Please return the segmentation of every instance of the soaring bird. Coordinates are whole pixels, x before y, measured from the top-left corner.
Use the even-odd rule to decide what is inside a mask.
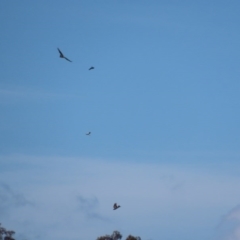
[[[66,59],[67,61],[71,62],[73,62],[64,56],[64,55],[59,48],[57,48],[59,52],[60,56],[58,57]]]
[[[91,133],[92,132],[88,132],[87,134],[86,132],[86,135],[90,135]]]
[[[89,69],[89,70],[93,70],[94,68],[92,65]]]
[[[115,210],[121,207],[120,205],[117,205],[117,203],[114,203],[113,208],[113,210]]]

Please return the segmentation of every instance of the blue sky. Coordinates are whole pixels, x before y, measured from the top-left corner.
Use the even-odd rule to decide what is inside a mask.
[[[61,1],[29,1],[0,2],[0,28],[1,32],[0,57],[1,68],[0,76],[0,221],[7,228],[15,230],[17,240],[46,239],[96,239],[99,235],[110,234],[115,230],[120,231],[125,239],[129,233],[144,239],[179,239],[240,240],[240,194],[239,189],[240,175],[240,143],[239,46],[240,38],[239,25],[240,21],[238,1],[97,1]],[[59,58],[58,47],[73,63]],[[113,202],[118,202],[122,207],[117,211],[112,211]],[[89,131],[93,132],[90,137],[84,134]],[[93,71],[88,70],[90,66],[96,67]]]

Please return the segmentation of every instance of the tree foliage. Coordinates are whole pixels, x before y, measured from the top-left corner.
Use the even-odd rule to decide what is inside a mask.
[[[112,240],[111,236],[109,235],[103,235],[105,236],[101,236],[96,239],[98,240]]]
[[[119,233],[121,232],[115,231],[111,234],[113,235],[106,235],[98,237],[97,240],[118,240],[122,238],[122,235]],[[131,235],[130,235],[125,239],[128,240],[141,240],[141,238],[139,237],[135,237]]]
[[[118,240],[122,238],[122,235],[119,233],[121,232],[115,231],[111,234],[113,235],[106,235],[98,237],[97,240]]]
[[[116,231],[114,231],[111,236],[113,240],[117,240],[122,238],[122,234],[121,236],[120,232]]]
[[[10,230],[6,230],[5,228],[1,227],[1,222],[0,225],[0,240],[4,240],[2,239],[7,240],[14,240],[16,239],[12,238],[12,235],[16,234],[15,233],[14,231]],[[4,235],[4,239],[3,237]]]
[[[125,239],[128,240],[141,240],[141,238],[137,236],[138,237],[135,237],[131,235],[130,235]]]

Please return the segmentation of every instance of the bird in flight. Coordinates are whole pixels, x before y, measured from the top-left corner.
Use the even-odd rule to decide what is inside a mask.
[[[89,70],[93,70],[94,68],[92,65],[89,69]]]
[[[86,132],[86,135],[90,135],[91,133],[92,132],[88,132],[87,134]]]
[[[64,55],[59,48],[57,48],[59,52],[60,56],[58,57],[66,59],[67,61],[71,62],[73,62],[64,56]]]
[[[115,210],[121,207],[120,205],[117,205],[117,203],[114,203],[113,208],[113,210]]]

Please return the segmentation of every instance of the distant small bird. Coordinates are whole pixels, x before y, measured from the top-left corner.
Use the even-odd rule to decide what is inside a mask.
[[[115,210],[121,207],[120,205],[117,205],[117,203],[114,203],[113,208],[113,210]]]
[[[64,55],[59,48],[57,48],[59,52],[60,56],[58,57],[66,59],[67,61],[71,62],[73,62],[64,56]]]
[[[89,70],[93,70],[94,68],[92,65],[89,69]]]
[[[86,132],[86,135],[90,135],[91,133],[92,132],[88,132],[87,134]]]

